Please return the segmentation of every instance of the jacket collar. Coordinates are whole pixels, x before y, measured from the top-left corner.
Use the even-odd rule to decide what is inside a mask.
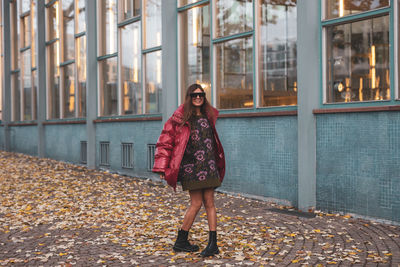
[[[184,106],[182,103],[175,111],[172,116],[172,118],[175,122],[179,123],[179,124],[183,122]],[[214,112],[213,116],[209,115],[211,114],[207,114],[208,120],[214,125],[215,125],[217,117],[218,117],[219,112],[216,108],[212,107],[212,108]]]

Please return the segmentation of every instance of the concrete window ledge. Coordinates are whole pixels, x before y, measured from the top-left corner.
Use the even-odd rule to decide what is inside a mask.
[[[258,117],[263,117],[282,116],[297,116],[297,110],[293,110],[291,111],[280,111],[264,112],[260,112],[238,113],[235,114],[233,113],[228,114],[228,113],[223,114],[219,114],[218,118],[239,118]]]
[[[346,108],[342,108],[322,109],[315,109],[313,110],[313,114],[323,114],[342,113],[349,113],[368,112],[372,112],[391,111],[400,111],[400,105],[393,105],[389,106],[371,107]]]

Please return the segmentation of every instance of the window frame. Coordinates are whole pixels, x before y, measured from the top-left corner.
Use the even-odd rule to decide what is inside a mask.
[[[210,52],[210,65],[211,87],[210,103],[219,109],[220,114],[253,114],[266,113],[288,115],[294,114],[297,110],[298,105],[274,106],[260,106],[260,70],[260,61],[259,57],[260,51],[260,19],[261,15],[257,8],[260,4],[261,0],[252,0],[253,14],[253,28],[249,31],[222,37],[216,38],[214,33],[216,32],[216,2],[211,0],[201,0],[193,3],[181,6],[177,2],[177,11],[178,15],[177,24],[177,28],[179,29],[180,18],[179,13],[198,6],[209,4],[210,14],[210,33],[211,37]],[[250,35],[252,38],[253,60],[252,64],[253,68],[253,107],[247,108],[243,108],[221,109],[216,106],[217,102],[217,86],[216,82],[217,72],[216,68],[217,64],[215,55],[216,53],[216,45],[225,42],[236,39],[249,37]],[[182,98],[182,92],[187,89],[182,87],[181,77],[179,77],[181,68],[180,60],[181,54],[178,52],[178,64],[177,70],[178,76],[178,86],[177,95],[178,105],[183,103]],[[179,48],[181,42],[180,38],[182,38],[178,29],[178,51],[181,51],[183,50]]]
[[[146,113],[146,95],[145,80],[146,76],[145,67],[146,67],[145,56],[149,53],[160,51],[162,51],[162,39],[161,41],[161,46],[151,47],[144,49],[144,22],[145,24],[144,8],[146,0],[140,0],[140,14],[125,19],[121,19],[121,9],[117,0],[117,22],[115,26],[117,30],[117,50],[115,53],[102,55],[97,54],[97,67],[100,72],[100,61],[116,57],[117,59],[117,115],[103,115],[104,111],[101,108],[101,90],[100,75],[98,75],[98,84],[97,91],[98,89],[97,107],[97,116],[100,118],[126,118],[149,117],[159,116],[162,112],[156,113]],[[121,71],[122,67],[121,55],[122,51],[121,47],[122,43],[121,40],[122,36],[121,32],[123,27],[138,22],[140,23],[140,31],[139,35],[141,48],[139,52],[140,57],[139,61],[141,73],[139,77],[142,96],[141,113],[135,114],[124,114],[123,105],[123,91],[121,83],[122,79],[122,75]],[[97,27],[97,31],[99,30],[101,21],[97,19],[96,23]],[[100,9],[98,5],[97,8],[97,16],[99,16]],[[99,52],[99,46],[97,48]],[[162,31],[160,33],[162,36]]]
[[[79,109],[79,104],[81,100],[78,91],[78,76],[77,59],[76,61],[77,54],[76,52],[78,39],[83,36],[86,36],[86,24],[85,26],[85,30],[78,32],[77,24],[78,17],[76,12],[79,7],[77,0],[73,0],[74,12],[73,27],[74,33],[73,38],[74,38],[73,42],[74,50],[72,59],[64,60],[64,44],[65,40],[64,33],[64,28],[63,13],[62,0],[50,0],[45,5],[45,15],[46,41],[45,43],[46,55],[46,120],[67,120],[83,118],[87,116],[81,116]],[[65,87],[65,78],[64,73],[66,68],[72,64],[74,65],[73,69],[74,73],[74,106],[73,116],[66,116],[67,112],[65,109],[65,100],[66,96],[64,95]],[[49,75],[49,68],[58,67],[60,76],[59,77],[58,99],[59,105],[55,114],[59,114],[58,118],[52,117],[54,110],[49,106],[53,106],[54,96],[50,96],[50,84],[49,80],[52,79]],[[58,8],[56,16],[59,18],[58,23],[58,29],[57,29],[59,36],[50,40],[46,40],[49,34],[48,11],[56,3],[58,4]],[[58,52],[56,56],[58,59],[58,66],[52,66],[49,56],[49,47],[58,42]],[[86,61],[82,63],[86,65]],[[86,9],[85,11],[85,17],[86,15]]]
[[[381,8],[348,15],[341,17],[330,19],[325,19],[325,1],[319,1],[320,21],[320,51],[321,55],[320,60],[320,107],[325,108],[341,108],[364,107],[373,107],[393,105],[398,104],[399,91],[396,89],[398,81],[398,61],[396,65],[395,62],[399,60],[395,56],[396,50],[399,49],[394,36],[399,29],[395,26],[396,21],[394,14],[395,9],[398,5],[396,0],[391,0],[388,7]],[[390,99],[386,100],[372,100],[362,101],[340,102],[328,102],[327,73],[327,37],[327,28],[331,26],[343,25],[359,21],[362,21],[383,16],[388,16],[389,24],[389,62],[390,92]]]

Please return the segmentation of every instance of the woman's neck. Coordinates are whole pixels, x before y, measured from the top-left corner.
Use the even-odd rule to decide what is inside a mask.
[[[200,107],[196,107],[195,110],[195,114],[199,116],[200,115],[202,115],[201,110],[201,108]]]

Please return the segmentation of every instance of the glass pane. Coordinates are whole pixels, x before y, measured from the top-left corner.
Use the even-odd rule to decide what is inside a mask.
[[[64,101],[63,105],[64,113],[64,117],[66,118],[70,118],[75,117],[75,98],[76,100],[75,91],[75,83],[74,64],[68,64],[67,66],[63,67],[63,75],[64,89],[63,87]]]
[[[144,24],[145,42],[145,48],[149,48],[161,45],[161,0],[156,1],[152,0],[153,1],[147,0],[145,3],[144,13],[145,19]]]
[[[201,0],[178,0],[178,7],[180,7],[194,3],[198,2],[199,1]]]
[[[77,68],[78,88],[78,112],[78,116],[81,117],[85,117],[86,115],[86,36],[81,36],[83,37],[77,38],[76,45],[76,50]]]
[[[161,69],[161,65],[162,61],[161,57],[162,55],[160,50],[155,52],[146,54],[145,59],[146,64],[145,81],[146,107],[145,113],[160,113],[162,106],[161,107],[162,101],[162,88]]]
[[[253,107],[253,56],[252,37],[249,38],[237,39],[222,43],[216,45],[216,65],[217,79],[216,83],[217,93],[217,107],[222,109],[243,108]]]
[[[47,20],[46,26],[47,24],[46,31],[46,41],[49,41],[54,39],[59,38],[59,19],[58,14],[59,4],[57,0],[51,7],[47,8],[46,9],[46,22]]]
[[[210,15],[209,6],[208,6],[196,7],[180,13],[180,33],[179,31],[181,43],[180,56],[180,60],[181,70],[179,75],[181,80],[181,86],[182,103],[186,94],[186,90],[191,84],[196,83],[201,84],[210,100],[211,93],[210,64],[210,48],[211,44],[209,18]]]
[[[32,120],[36,120],[37,118],[37,76],[36,71],[32,71],[32,81],[33,85],[32,92]]]
[[[60,80],[59,57],[59,43],[58,41],[48,46],[48,60],[49,64],[47,73],[48,89],[48,109],[49,119],[53,119],[60,118]]]
[[[63,60],[66,61],[74,59],[74,0],[63,0],[62,2],[63,26],[63,48],[64,56]]]
[[[20,37],[20,26],[19,19],[17,13],[17,6],[16,2],[11,2],[10,5],[10,17],[11,45],[11,70],[15,70],[19,68],[20,55],[19,51],[20,45],[19,47]]]
[[[217,0],[216,3],[216,32],[215,34],[216,38],[226,36],[249,31],[253,29],[253,5],[252,0]]]
[[[390,69],[389,46],[390,42],[389,37],[389,16],[375,18],[342,25],[332,26],[327,28],[327,98],[327,102],[347,102],[360,101],[383,100],[390,99]]]
[[[36,6],[36,1],[34,1],[32,2],[31,15],[32,19],[31,30],[31,52],[32,50],[31,56],[32,54],[31,63],[33,68],[36,67],[36,45],[35,41],[36,43],[35,37],[36,39],[37,25]]]
[[[99,13],[98,16],[98,36],[99,56],[110,54],[117,52],[117,10],[116,6],[117,4],[116,0],[105,0],[103,1],[99,1],[98,4]]]
[[[23,120],[32,120],[32,88],[31,67],[31,55],[30,50],[27,50],[22,53],[22,85],[23,91],[22,95],[23,103]]]
[[[261,35],[260,64],[260,106],[296,105],[297,103],[297,44],[297,26],[296,21],[297,17],[296,4],[296,0],[282,2],[282,4],[273,0],[263,0],[261,7],[261,24],[260,31]]]
[[[113,57],[100,61],[99,62],[99,80],[100,102],[100,112],[101,116],[116,115],[118,114],[118,100],[117,77],[117,57]]]
[[[12,74],[11,81],[11,89],[12,87],[11,96],[11,101],[12,105],[11,106],[12,116],[11,120],[14,121],[20,121],[21,119],[21,103],[20,84],[20,72]]]
[[[78,33],[86,31],[86,15],[85,0],[75,0],[77,8],[76,13],[77,18],[76,23],[76,33]]]
[[[21,14],[22,14],[29,11],[30,9],[30,4],[31,0],[20,0],[21,10]]]
[[[123,103],[123,114],[139,114],[143,113],[142,104],[141,68],[141,48],[140,27],[140,23],[133,23],[135,24],[130,24],[121,28],[121,55],[120,59],[121,63],[121,84]]]
[[[119,21],[123,21],[132,17],[140,15],[140,4],[141,0],[120,0],[118,1],[119,13]]]
[[[363,0],[325,0],[325,11],[326,13],[325,18],[330,19],[358,13],[372,10],[389,6],[390,4],[389,0],[371,0],[367,1]]]
[[[31,32],[31,19],[29,15],[23,18],[23,40],[21,40],[22,42],[22,47],[25,47],[30,46]]]

